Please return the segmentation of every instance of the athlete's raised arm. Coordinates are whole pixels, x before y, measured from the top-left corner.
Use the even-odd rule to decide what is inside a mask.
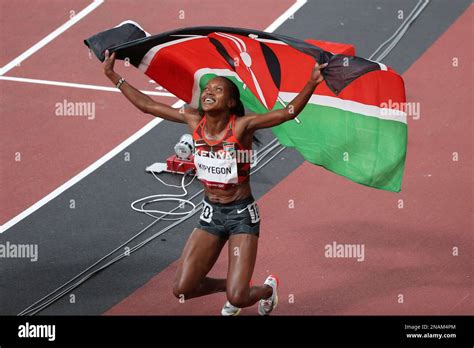
[[[123,78],[114,71],[115,55],[113,52],[111,56],[107,50],[105,53],[105,59],[103,65],[105,75],[111,80],[113,84],[119,88],[124,96],[136,107],[143,112],[149,114],[171,121],[182,123],[195,123],[200,117],[198,111],[193,109],[187,109],[183,112],[178,109],[173,108],[167,105],[154,100],[126,82]]]
[[[321,74],[321,70],[327,66],[327,63],[320,65],[316,61],[316,63],[313,69],[309,80],[300,92],[285,108],[268,112],[264,114],[252,114],[241,118],[246,121],[246,130],[254,130],[264,128],[272,127],[293,119],[297,117],[300,112],[301,112],[308,102],[315,89],[324,79],[323,75]]]

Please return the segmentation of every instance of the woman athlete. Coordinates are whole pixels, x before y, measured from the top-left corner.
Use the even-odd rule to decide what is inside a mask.
[[[260,315],[267,315],[276,307],[278,299],[277,292],[278,280],[276,276],[270,275],[261,286],[250,286],[256,260],[260,222],[257,205],[252,195],[249,181],[250,161],[237,161],[236,153],[251,153],[253,137],[256,130],[275,126],[294,119],[304,108],[316,88],[323,80],[321,70],[328,64],[315,65],[308,81],[302,90],[284,109],[271,111],[264,114],[253,114],[243,115],[244,111],[237,86],[226,77],[215,77],[208,82],[201,94],[201,110],[190,108],[179,110],[155,101],[126,82],[114,71],[115,53],[111,55],[106,51],[103,67],[105,75],[118,87],[126,98],[141,111],[167,120],[187,124],[193,136],[195,147],[194,159],[198,178],[204,185],[205,196],[203,202],[203,208],[198,225],[191,234],[184,248],[175,277],[173,292],[177,298],[188,299],[218,292],[226,292],[228,300],[221,311],[222,315],[238,315],[241,308],[250,306],[259,301],[258,311]],[[229,261],[227,279],[218,279],[207,277],[227,240],[229,244]]]

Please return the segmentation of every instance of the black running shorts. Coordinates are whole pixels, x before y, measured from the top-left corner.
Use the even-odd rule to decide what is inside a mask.
[[[201,229],[218,236],[222,238],[228,239],[230,235],[244,233],[259,236],[260,222],[259,210],[256,202],[252,196],[245,199],[236,201],[226,204],[212,202],[205,196],[203,203],[203,207],[197,228]]]

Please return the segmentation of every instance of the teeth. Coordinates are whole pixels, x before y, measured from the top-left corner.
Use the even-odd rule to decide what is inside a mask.
[[[211,98],[207,98],[203,101],[206,103],[211,104],[209,103],[214,103],[215,101],[215,100]]]

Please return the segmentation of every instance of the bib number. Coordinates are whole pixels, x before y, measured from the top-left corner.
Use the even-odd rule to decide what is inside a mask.
[[[250,214],[252,224],[253,223],[257,223],[260,221],[259,210],[256,201],[248,206],[248,210]]]
[[[200,214],[200,219],[208,223],[209,223],[212,221],[213,209],[211,205],[204,201],[203,202],[203,209],[201,215]]]

